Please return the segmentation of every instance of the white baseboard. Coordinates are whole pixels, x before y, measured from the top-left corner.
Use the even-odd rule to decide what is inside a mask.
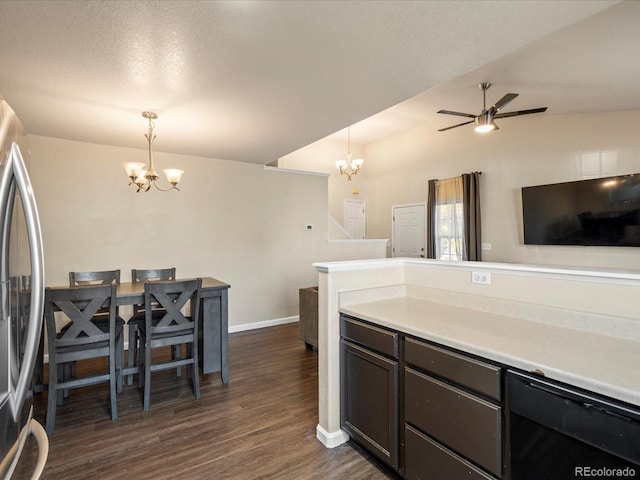
[[[264,328],[280,325],[297,322],[299,321],[299,316],[297,315],[295,316],[287,317],[244,324],[232,326],[231,325],[228,330],[230,334],[231,333]]]
[[[319,425],[317,425],[316,430],[316,436],[319,441],[327,448],[334,448],[342,444],[347,442],[349,439],[349,435],[342,430],[338,430],[334,432],[329,432]]]

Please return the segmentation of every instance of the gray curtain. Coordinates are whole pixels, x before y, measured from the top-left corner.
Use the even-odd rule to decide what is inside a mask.
[[[464,223],[465,245],[467,251],[466,259],[472,261],[482,261],[481,236],[480,188],[479,183],[481,172],[473,172],[471,173],[462,175],[463,189],[463,213]]]
[[[426,258],[436,258],[435,231],[435,219],[436,197],[436,186],[437,180],[428,180],[427,217],[427,247]]]

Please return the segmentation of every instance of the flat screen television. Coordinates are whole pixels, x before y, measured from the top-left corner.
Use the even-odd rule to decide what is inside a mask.
[[[634,174],[536,186],[522,187],[524,243],[534,245],[631,246],[640,247],[640,174]]]

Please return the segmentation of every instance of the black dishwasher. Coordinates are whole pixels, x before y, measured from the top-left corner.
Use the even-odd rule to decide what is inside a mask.
[[[506,376],[510,461],[509,471],[511,480],[550,480],[623,478],[640,479],[640,408],[615,402],[610,399],[541,378],[509,370]]]

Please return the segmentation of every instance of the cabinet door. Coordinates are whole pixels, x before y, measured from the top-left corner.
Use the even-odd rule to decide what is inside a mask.
[[[341,426],[355,441],[392,468],[397,469],[398,463],[398,362],[385,357],[343,340],[341,344]]]

